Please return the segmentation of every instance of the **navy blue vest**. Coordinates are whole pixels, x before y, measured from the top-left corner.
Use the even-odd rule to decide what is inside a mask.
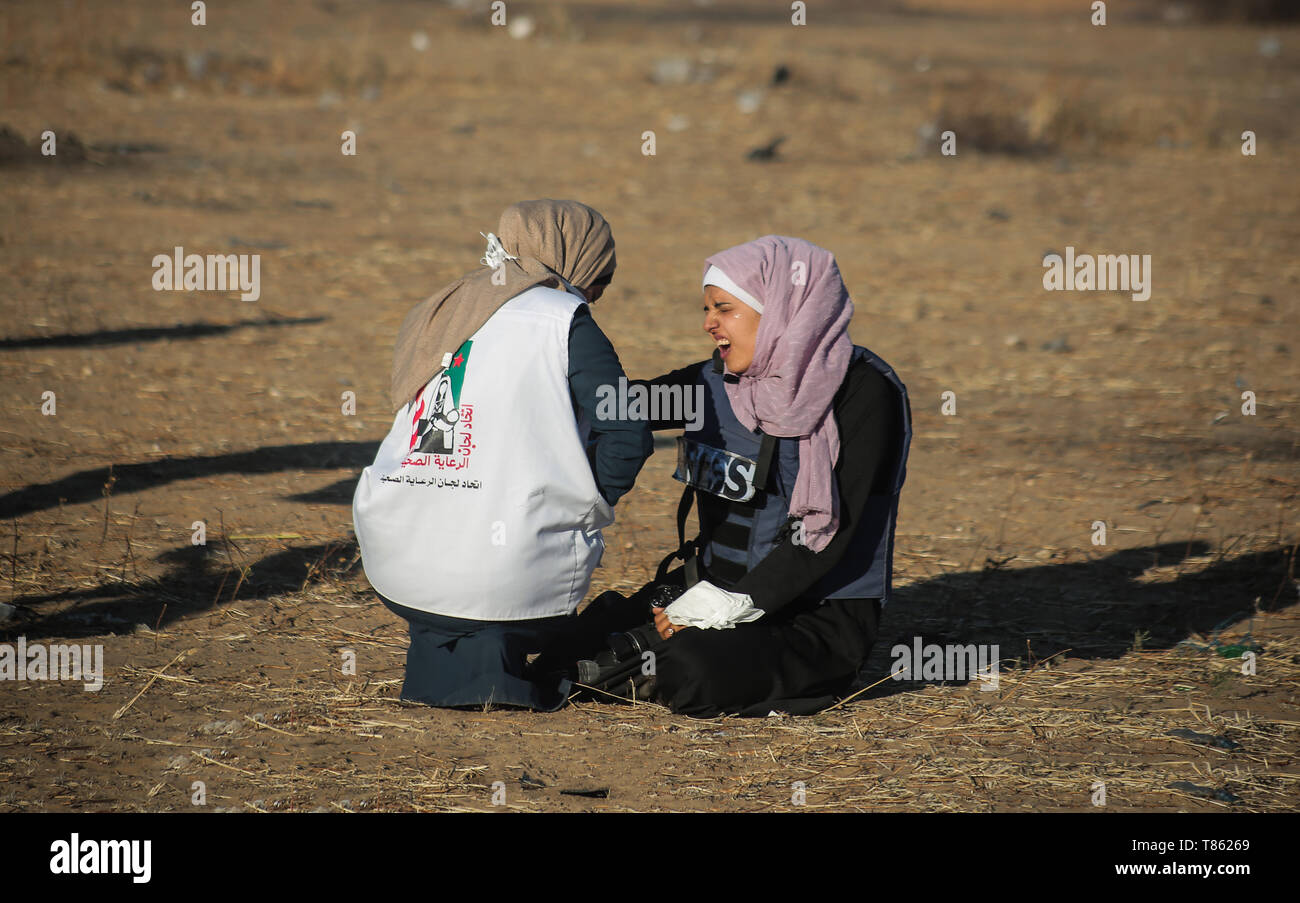
[[[727,588],[752,569],[790,534],[789,504],[799,467],[797,438],[773,438],[775,443],[766,481],[750,494],[743,481],[756,470],[747,462],[718,455],[713,463],[720,471],[719,481],[730,498],[696,490],[701,531],[702,562],[714,584]],[[895,443],[894,469],[888,495],[872,495],[855,530],[851,544],[837,565],[806,594],[809,598],[876,598],[887,603],[891,593],[893,544],[899,496],[904,482],[912,429],[906,388],[888,364],[866,348],[855,345],[851,365],[862,359],[879,371],[898,391],[903,435],[884,439]],[[736,419],[726,394],[723,375],[708,361],[701,366],[696,379],[705,387],[702,428],[684,433],[684,439],[758,463],[764,437],[761,432],[748,430]],[[743,487],[738,493],[729,490],[738,483]]]

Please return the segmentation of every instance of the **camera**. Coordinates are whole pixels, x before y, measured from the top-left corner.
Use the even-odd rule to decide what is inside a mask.
[[[628,631],[610,633],[605,639],[606,647],[592,659],[577,661],[577,679],[579,683],[595,686],[626,678],[640,670],[643,653],[660,643],[662,639],[652,621]],[[665,608],[681,594],[682,590],[670,584],[655,584],[642,594],[652,616],[654,608]]]
[[[628,631],[609,634],[606,640],[607,648],[596,655],[594,659],[577,661],[577,681],[591,686],[598,686],[617,678],[628,676],[640,668],[643,653],[661,641],[655,626],[651,623]]]

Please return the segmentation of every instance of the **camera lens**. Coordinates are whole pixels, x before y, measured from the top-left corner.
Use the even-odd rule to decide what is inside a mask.
[[[624,632],[626,633],[611,634],[608,639],[608,644],[617,662],[624,662],[636,657],[643,651],[643,645],[635,632]]]

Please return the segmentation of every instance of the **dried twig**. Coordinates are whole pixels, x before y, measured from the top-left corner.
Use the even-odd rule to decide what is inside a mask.
[[[112,716],[113,720],[120,719],[134,704],[159,678],[168,668],[182,660],[188,655],[198,650],[196,646],[180,653],[170,662],[151,677],[145,685],[131,700],[116,711]]]

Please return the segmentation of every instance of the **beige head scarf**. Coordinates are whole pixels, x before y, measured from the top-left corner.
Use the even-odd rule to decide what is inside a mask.
[[[457,351],[506,301],[535,286],[559,287],[557,276],[580,290],[613,274],[616,265],[614,240],[608,223],[597,211],[576,201],[543,199],[516,203],[503,212],[496,235],[505,251],[512,256],[494,268],[486,267],[466,275],[414,307],[402,322],[396,343],[391,388],[391,401],[394,413],[411,401],[440,368],[444,353]]]

